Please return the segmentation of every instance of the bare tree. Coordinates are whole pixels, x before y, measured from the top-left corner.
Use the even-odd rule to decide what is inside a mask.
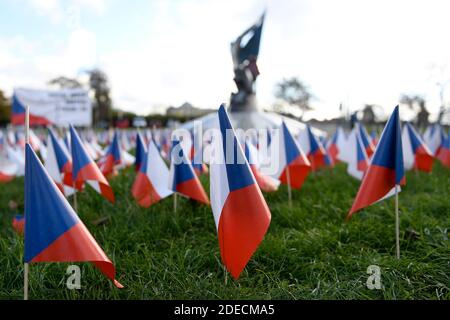
[[[366,124],[370,124],[370,125],[374,124],[376,119],[374,109],[378,106],[371,104],[365,104],[364,108],[362,110],[362,114],[363,114],[362,118],[362,122]]]
[[[94,113],[94,120],[95,124],[105,127],[109,125],[111,121],[111,117],[112,103],[110,96],[110,89],[107,75],[102,71],[98,69],[94,69],[88,72],[90,77],[89,80],[90,87],[94,94],[95,99],[93,111]]]
[[[426,108],[426,102],[424,98],[422,96],[418,95],[413,95],[403,94],[400,98],[400,102],[403,104],[407,105],[410,109],[415,111],[417,112],[416,123],[419,128],[424,128],[428,125],[428,121],[429,115],[430,114]]]
[[[5,125],[10,122],[11,104],[9,100],[8,100],[4,94],[4,93],[0,88],[0,125]]]
[[[283,105],[284,104],[295,107],[302,111],[300,118],[300,121],[303,117],[305,112],[313,109],[310,104],[311,101],[314,97],[307,86],[303,83],[296,77],[293,77],[288,79],[284,79],[276,84],[275,97],[281,101]]]
[[[434,63],[429,66],[430,72],[430,79],[435,82],[439,90],[440,106],[437,123],[441,123],[445,114],[450,112],[450,108],[445,101],[445,92],[448,84],[450,84],[450,78],[447,71],[447,64],[438,64]]]
[[[82,87],[82,84],[77,80],[72,78],[64,77],[66,76],[62,76],[55,78],[48,81],[48,84],[51,85],[58,87],[59,89],[72,88],[78,88]]]

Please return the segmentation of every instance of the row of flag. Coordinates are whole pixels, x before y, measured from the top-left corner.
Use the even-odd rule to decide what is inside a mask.
[[[108,259],[67,201],[65,197],[80,191],[87,184],[112,203],[116,199],[107,179],[117,174],[117,170],[134,163],[137,173],[132,189],[133,196],[141,206],[147,207],[169,196],[178,194],[211,206],[216,225],[222,261],[236,280],[264,237],[270,224],[271,214],[261,190],[267,192],[276,191],[280,183],[299,190],[310,172],[339,161],[347,161],[349,173],[363,172],[357,176],[362,182],[348,217],[349,219],[356,211],[399,192],[398,187],[405,184],[404,168],[413,168],[430,172],[433,155],[421,137],[410,124],[405,124],[402,131],[397,106],[389,119],[378,141],[369,136],[362,125],[357,124],[347,138],[339,128],[328,143],[315,135],[309,126],[296,138],[283,121],[280,127],[280,133],[269,143],[278,143],[280,148],[277,153],[270,155],[272,161],[278,161],[278,171],[267,175],[258,163],[258,148],[250,140],[242,141],[236,134],[223,104],[217,114],[217,127],[220,133],[212,143],[218,146],[210,160],[210,201],[197,175],[205,172],[204,163],[195,168],[192,160],[196,158],[196,144],[192,143],[189,151],[184,148],[179,137],[171,137],[170,149],[162,150],[153,136],[143,138],[139,132],[135,137],[136,157],[128,157],[117,130],[114,134],[100,161],[95,162],[77,131],[71,126],[67,142],[60,138],[50,128],[46,142],[45,165],[40,162],[31,143],[25,143],[25,262],[82,261],[91,261],[119,287],[112,262]],[[439,159],[445,164],[448,159],[449,138],[445,138],[443,143],[435,151]],[[229,131],[233,140],[234,157],[245,161],[226,162]],[[170,160],[170,168],[166,165],[164,153]]]
[[[435,130],[433,134],[429,134],[430,130],[425,131],[424,139],[416,130],[411,123],[405,122],[401,131],[402,140],[403,164],[406,170],[418,170],[426,172],[431,172],[434,159],[438,159],[444,166],[450,167],[450,160],[448,154],[448,146],[450,139],[450,132],[446,137],[443,128],[434,126]],[[370,162],[376,146],[378,142],[376,138],[369,139],[368,134],[360,123],[356,123],[349,135],[347,137],[341,128],[338,129],[327,144],[327,150],[333,161],[341,161],[347,163],[347,172],[352,176],[361,180],[365,173]],[[437,145],[436,141],[440,142]]]
[[[340,126],[329,140],[315,135],[308,125],[297,136],[293,135],[295,141],[298,146],[307,156],[313,171],[325,166],[332,166],[339,161],[347,163],[347,172],[352,176],[358,179],[362,178],[377,143],[377,136],[374,130],[370,136],[363,126],[357,122],[348,136]],[[137,131],[119,131],[109,130],[95,133],[91,130],[83,132],[80,137],[87,152],[92,159],[96,161],[105,176],[116,175],[118,169],[132,165],[137,160],[128,152],[136,147],[136,158],[141,159],[140,148],[137,139]],[[433,158],[440,160],[444,166],[448,166],[448,137],[441,126],[436,124],[428,127],[422,137],[410,123],[405,122],[402,129],[404,156],[404,165],[407,170],[415,169],[430,172],[432,167]],[[8,130],[5,134],[0,131],[0,182],[7,182],[18,176],[24,176],[24,135],[19,131]],[[167,129],[161,130],[145,130],[141,137],[144,147],[152,139],[163,158],[170,162],[171,136],[171,131]],[[191,140],[182,143],[188,148],[187,155],[192,161],[192,166],[197,174],[206,173],[208,169],[205,155],[194,150],[204,149],[204,145],[209,142],[192,136]],[[47,150],[50,146],[50,134],[45,135],[37,135],[30,129],[30,143],[45,161],[47,157]],[[254,153],[252,162],[253,168],[258,167],[261,156],[258,149],[259,145],[258,139],[255,138],[245,142],[248,146],[246,153],[247,158]],[[70,129],[59,139],[64,149],[69,153],[70,147]],[[268,131],[268,141],[271,141],[270,131]],[[113,164],[111,154],[115,159]],[[101,146],[106,144],[105,149]],[[253,152],[254,147],[257,151]]]

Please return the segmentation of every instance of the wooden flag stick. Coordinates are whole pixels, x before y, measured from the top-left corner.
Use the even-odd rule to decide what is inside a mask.
[[[24,265],[24,300],[28,300],[28,288],[29,268],[29,264],[25,262]],[[25,141],[28,145],[29,141],[29,106],[25,106]]]
[[[292,207],[292,197],[291,184],[290,173],[289,166],[286,166],[286,172],[287,182],[288,192],[289,206]]]
[[[25,123],[25,142],[27,143],[31,142],[29,140],[29,106],[26,106]]]
[[[74,210],[78,215],[77,200],[77,191],[75,187],[75,181],[73,176],[72,179],[72,186],[74,190],[73,199]]]
[[[174,211],[176,214],[177,210],[177,194],[175,191],[174,196]]]
[[[24,263],[24,300],[28,300],[28,283],[29,269],[29,265],[28,263]]]
[[[396,221],[395,225],[396,229],[396,255],[397,259],[400,259],[400,252],[399,233],[399,219],[398,192],[398,185],[396,185],[395,188],[395,207]]]

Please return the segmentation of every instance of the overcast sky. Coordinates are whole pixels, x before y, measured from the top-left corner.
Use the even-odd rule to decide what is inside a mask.
[[[82,76],[84,70],[96,66],[104,70],[110,78],[113,99],[116,106],[142,114],[162,110],[162,106],[175,105],[188,101],[197,106],[207,108],[217,108],[221,102],[228,102],[230,93],[234,89],[230,44],[239,34],[256,21],[263,10],[267,9],[258,64],[261,74],[257,82],[257,97],[262,108],[273,104],[274,84],[284,77],[297,76],[308,85],[317,98],[313,103],[316,109],[307,117],[330,118],[339,114],[339,103],[343,102],[352,110],[360,108],[364,103],[380,104],[384,109],[380,113],[388,114],[397,103],[401,93],[416,93],[426,96],[429,110],[436,113],[439,107],[439,91],[435,81],[450,78],[450,66],[445,70],[450,58],[450,42],[447,37],[450,27],[450,1],[356,0],[247,0],[141,0],[0,0],[0,88],[10,94],[15,86],[42,88],[49,79],[56,76]]]

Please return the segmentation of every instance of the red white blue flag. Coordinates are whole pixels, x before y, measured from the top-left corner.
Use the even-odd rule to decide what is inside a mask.
[[[246,158],[258,185],[262,191],[267,192],[273,192],[277,190],[279,186],[280,181],[262,173],[260,170],[260,166],[258,156],[258,150],[250,141],[246,141],[244,150]]]
[[[306,130],[301,131],[298,138],[301,149],[306,155],[311,165],[311,170],[315,171],[320,168],[325,166],[327,163],[326,156],[326,151],[322,144],[319,140],[314,134],[310,126],[306,125]]]
[[[424,133],[424,140],[426,144],[430,150],[433,155],[437,155],[439,151],[439,149],[442,144],[444,136],[443,128],[437,123],[436,123],[427,127],[427,128]]]
[[[285,123],[283,122],[278,134],[273,136],[271,144],[276,143],[279,147],[279,151],[271,155],[271,161],[275,162],[277,170],[273,176],[279,180],[284,184],[288,185],[288,180],[291,187],[296,189],[300,189],[309,173],[311,168],[310,162],[300,147],[295,141],[291,133]],[[277,138],[278,136],[278,141],[273,141]],[[289,172],[289,178],[288,175],[288,170]]]
[[[24,215],[18,214],[19,215],[15,215],[12,222],[12,226],[16,233],[20,235],[23,235],[24,231],[25,221]]]
[[[138,171],[140,170],[142,164],[145,160],[147,150],[146,149],[146,144],[143,139],[140,133],[141,132],[137,132],[136,141],[136,147],[135,160],[134,167],[135,165],[135,170]]]
[[[373,129],[370,136],[371,137],[371,141],[374,146],[376,147],[378,143],[378,137],[377,133],[375,129]]]
[[[123,287],[115,278],[116,271],[114,265],[105,254],[59,190],[44,168],[29,144],[26,144],[26,153],[25,194],[25,245],[24,262],[28,263],[39,262],[80,262],[87,261],[91,262],[107,277],[112,280],[117,287]]]
[[[351,217],[353,213],[372,204],[395,194],[395,187],[406,184],[403,163],[402,141],[399,114],[399,107],[396,106],[383,131],[369,167],[363,179],[351,209],[348,215],[347,220]]]
[[[45,167],[47,171],[52,178],[55,182],[60,190],[67,196],[73,193],[72,164],[71,158],[67,151],[63,146],[61,142],[57,137],[53,131],[49,127],[48,131],[47,144],[47,156],[45,160]]]
[[[25,106],[19,99],[14,92],[12,99],[12,104],[11,123],[14,125],[25,125]],[[51,124],[51,121],[44,117],[40,116],[34,114],[32,108],[30,108],[29,121],[29,125],[47,125]]]
[[[115,131],[112,142],[107,149],[106,153],[103,159],[102,158],[102,163],[100,167],[101,171],[104,176],[114,175],[117,174],[117,169],[116,171],[115,166],[120,165],[122,161],[121,156],[121,149],[119,143],[119,138],[118,133],[119,132]]]
[[[431,152],[415,129],[410,123],[406,122],[403,127],[402,136],[402,140],[404,163],[404,168],[407,170],[415,169],[427,172],[431,172],[433,163],[433,156]]]
[[[171,155],[171,162],[169,174],[169,188],[173,191],[204,204],[209,204],[209,199],[198,177],[195,173],[190,161],[183,149],[182,145],[178,140],[174,140]]]
[[[203,155],[203,142],[201,134],[198,132],[197,128],[194,127],[192,137],[192,149],[191,153],[192,165],[195,172],[198,176],[209,173],[208,172],[208,168],[204,162]]]
[[[88,184],[104,197],[114,204],[114,194],[108,182],[94,161],[90,158],[78,134],[74,128],[70,126],[71,145],[73,166],[73,177],[77,189],[81,190],[84,183]]]
[[[217,230],[222,261],[234,279],[238,279],[241,273],[263,239],[270,224],[271,218],[270,211],[253,175],[240,144],[237,139],[223,104],[219,109],[217,126],[220,132],[213,137],[214,152],[210,167],[210,174],[211,180],[210,185],[211,203]]]
[[[372,139],[365,128],[361,123],[357,122],[355,125],[355,126],[359,132],[363,145],[368,156],[370,158],[374,152],[375,148],[375,147],[372,142]]]
[[[173,191],[169,189],[168,185],[169,177],[169,171],[153,139],[151,139],[148,148],[144,162],[143,162],[132,186],[132,194],[136,201],[143,207],[147,207],[173,194]]]
[[[369,159],[362,141],[360,131],[358,127],[354,127],[347,139],[346,146],[342,150],[341,159],[345,159],[345,162],[347,162],[347,172],[352,176],[357,179],[361,180],[369,166]]]
[[[4,150],[0,150],[0,183],[5,183],[10,181],[13,180],[16,175],[18,171],[18,164],[11,160],[7,154],[7,153],[10,148],[10,147],[6,145]]]
[[[450,130],[446,138],[445,135],[442,139],[442,142],[438,152],[437,157],[443,165],[449,168],[450,168]]]

